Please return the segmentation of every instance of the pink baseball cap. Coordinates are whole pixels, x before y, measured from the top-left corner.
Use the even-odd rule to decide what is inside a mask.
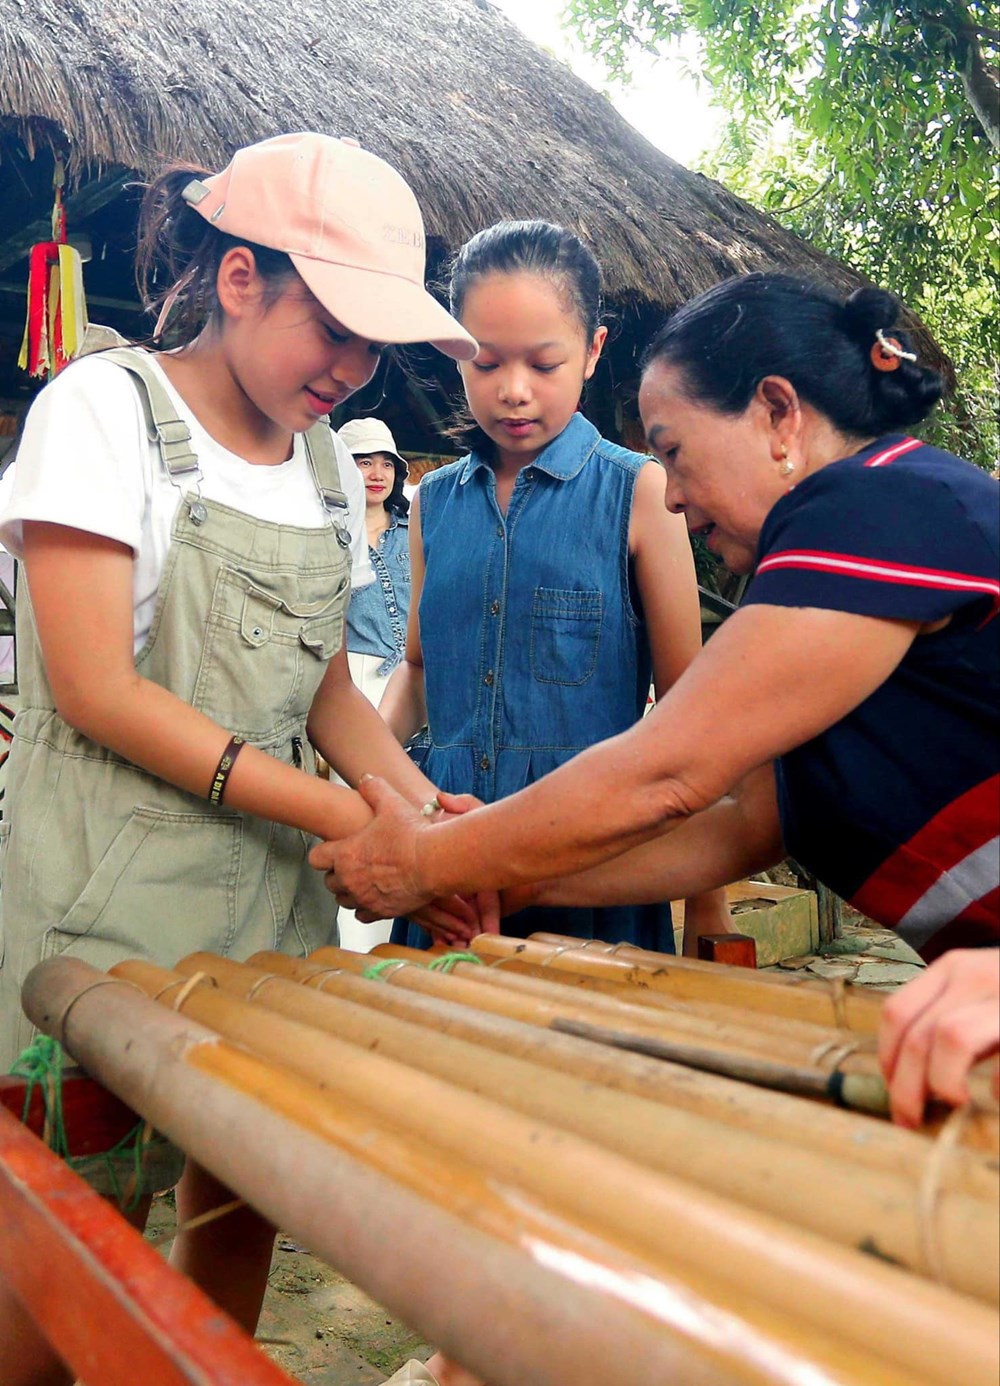
[[[429,342],[451,358],[472,359],[478,344],[424,288],[425,238],[421,212],[410,186],[388,163],[349,140],[308,132],[274,137],[237,151],[228,166],[218,174],[189,183],[182,192],[186,201],[209,222],[226,234],[286,253],[305,283],[322,305],[351,333],[384,343]]]

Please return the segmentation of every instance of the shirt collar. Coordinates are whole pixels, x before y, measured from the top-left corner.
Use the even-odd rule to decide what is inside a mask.
[[[581,413],[575,413],[566,427],[529,465],[533,468],[544,472],[557,480],[568,480],[578,475],[600,441],[600,433]],[[473,452],[466,459],[459,478],[459,484],[465,485],[477,471],[493,471],[490,459],[482,453]]]

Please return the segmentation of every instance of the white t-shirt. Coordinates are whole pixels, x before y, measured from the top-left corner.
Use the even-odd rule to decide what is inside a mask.
[[[148,441],[141,402],[130,374],[112,362],[93,355],[75,362],[44,389],[30,408],[14,468],[14,482],[0,513],[0,543],[20,558],[23,520],[51,522],[117,540],[133,549],[134,650],[142,648],[151,624],[176,510],[184,493],[194,491],[194,481],[186,476],[180,488],[169,479],[156,444]],[[202,474],[200,495],[262,520],[311,528],[327,524],[327,516],[310,469],[302,435],[295,435],[292,458],[277,465],[255,465],[220,446],[203,428],[177,394],[153,356],[149,359],[189,429]],[[367,548],[363,481],[350,453],[334,433],[341,483],[348,497],[352,547],[352,586],[361,587],[373,580]]]

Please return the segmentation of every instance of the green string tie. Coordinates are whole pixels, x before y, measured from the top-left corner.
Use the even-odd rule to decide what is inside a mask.
[[[118,1204],[130,1211],[140,1203],[144,1192],[143,1156],[151,1146],[165,1144],[163,1138],[152,1134],[141,1120],[112,1148],[104,1152],[75,1157],[70,1155],[63,1110],[63,1077],[64,1055],[59,1042],[41,1033],[20,1055],[10,1070],[10,1075],[27,1079],[22,1123],[27,1124],[33,1094],[36,1087],[41,1090],[44,1106],[43,1138],[50,1149],[84,1178],[88,1169],[103,1167]],[[129,1174],[127,1185],[123,1186],[118,1173],[124,1160]]]
[[[22,1052],[10,1070],[11,1076],[26,1078],[25,1099],[22,1114],[22,1124],[27,1122],[33,1095],[36,1088],[41,1089],[45,1115],[44,1125],[47,1143],[54,1153],[64,1159],[68,1158],[68,1145],[63,1114],[62,1087],[63,1052],[59,1042],[41,1033],[29,1047]]]
[[[429,970],[448,974],[459,962],[470,962],[475,964],[482,965],[482,961],[476,954],[466,951],[459,951],[445,954],[434,959],[427,966]]]
[[[482,959],[472,952],[459,951],[442,955],[425,964],[417,963],[415,965],[424,966],[429,970],[447,974],[460,962],[470,962],[482,966]],[[380,958],[368,966],[362,974],[363,978],[371,980],[382,979],[384,973],[391,969],[412,961],[394,958]]]
[[[399,966],[402,960],[393,958],[379,958],[372,963],[362,972],[362,978],[370,980],[380,980],[385,972],[389,969]]]

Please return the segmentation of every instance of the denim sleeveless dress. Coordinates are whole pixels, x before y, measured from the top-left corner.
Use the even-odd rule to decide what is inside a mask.
[[[423,477],[420,489],[420,518],[426,569],[419,611],[431,743],[422,769],[437,786],[453,792],[470,792],[489,803],[517,792],[593,744],[627,730],[642,716],[651,682],[651,658],[646,630],[630,590],[628,536],[636,477],[648,459],[608,442],[578,413],[562,433],[517,477],[505,516],[497,504],[495,475],[488,458],[477,453]],[[670,904],[592,909],[529,909],[504,920],[504,932],[520,936],[544,930],[674,952]],[[393,940],[427,947],[425,931],[397,920]],[[585,812],[601,813],[599,785]]]

